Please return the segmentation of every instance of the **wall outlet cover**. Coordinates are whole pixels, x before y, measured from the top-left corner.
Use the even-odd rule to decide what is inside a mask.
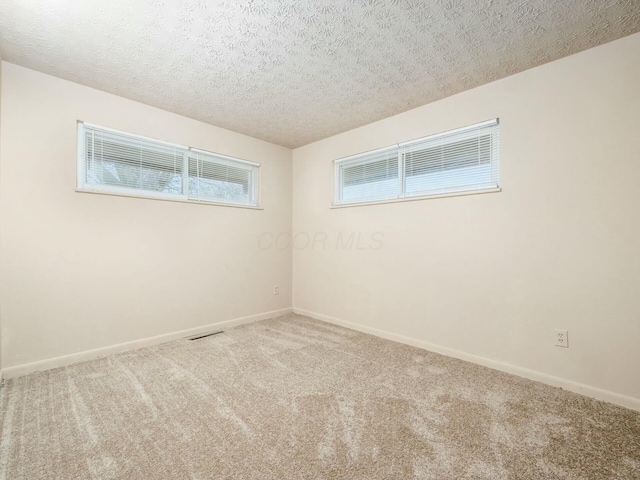
[[[556,329],[555,332],[555,346],[566,348],[568,348],[568,332],[569,331],[565,330]]]

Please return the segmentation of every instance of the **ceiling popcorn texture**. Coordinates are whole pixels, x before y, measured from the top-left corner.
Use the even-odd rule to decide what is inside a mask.
[[[298,147],[595,46],[640,31],[640,0],[404,0],[287,0],[283,1],[125,0],[0,0],[0,52],[4,60],[288,147]]]

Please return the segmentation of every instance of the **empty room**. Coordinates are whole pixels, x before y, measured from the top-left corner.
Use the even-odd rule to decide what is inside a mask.
[[[355,479],[640,479],[640,3],[636,0],[281,0],[0,0],[0,480]]]

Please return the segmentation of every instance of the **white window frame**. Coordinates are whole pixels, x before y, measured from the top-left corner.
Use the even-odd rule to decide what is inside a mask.
[[[417,139],[342,158],[334,161],[334,181],[332,207],[336,208],[372,204],[387,203],[445,197],[496,192],[501,191],[499,180],[499,131],[492,135],[492,154],[496,157],[491,159],[496,165],[496,182],[479,187],[474,185],[470,186],[450,187],[443,192],[430,193],[418,192],[409,193],[406,191],[405,160],[402,147],[407,147],[417,143],[436,142],[443,137],[452,137],[452,143],[456,142],[456,135],[463,135],[471,131],[492,127],[499,127],[499,118],[491,120]],[[373,197],[350,200],[342,200],[341,182],[342,167],[360,164],[366,164],[367,160],[375,155],[388,150],[396,150],[398,157],[398,195],[383,197]]]
[[[260,205],[260,163],[245,160],[217,153],[151,138],[82,121],[77,121],[77,177],[76,192],[101,194],[139,198],[174,201],[181,202],[253,209],[263,209]],[[182,179],[182,194],[161,192],[101,184],[90,183],[86,182],[85,157],[85,134],[84,130],[85,126],[110,132],[136,139],[140,139],[160,145],[173,147],[183,152]],[[221,199],[199,198],[189,194],[189,158],[195,158],[198,153],[205,154],[215,158],[221,164],[251,167],[253,173],[250,184],[250,193],[251,203],[240,203]]]

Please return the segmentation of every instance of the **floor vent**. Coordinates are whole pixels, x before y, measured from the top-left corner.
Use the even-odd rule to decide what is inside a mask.
[[[218,332],[214,332],[200,335],[192,337],[189,337],[188,340],[193,341],[193,340],[197,340],[208,337],[217,335],[222,334],[225,332],[223,331],[216,331]]]

